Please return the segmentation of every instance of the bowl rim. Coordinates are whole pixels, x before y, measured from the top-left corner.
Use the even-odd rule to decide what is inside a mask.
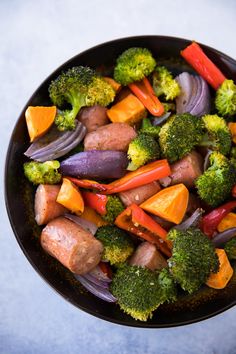
[[[111,40],[103,42],[88,48],[78,53],[61,64],[47,76],[35,90],[26,103],[21,111],[17,120],[16,121],[9,140],[7,151],[5,155],[4,180],[4,196],[6,209],[10,224],[17,242],[26,258],[30,264],[37,273],[49,286],[55,293],[60,295],[65,300],[77,308],[95,317],[111,323],[129,327],[142,328],[159,329],[183,326],[188,325],[209,319],[228,310],[236,305],[236,299],[227,305],[206,315],[203,315],[197,318],[166,324],[155,324],[147,322],[136,321],[131,323],[109,317],[96,312],[85,307],[79,304],[67,297],[50,282],[41,272],[33,261],[23,245],[18,235],[17,228],[13,221],[11,214],[9,202],[7,179],[8,175],[8,168],[9,158],[12,148],[12,139],[17,129],[21,117],[38,90],[46,83],[46,81],[58,71],[75,59],[78,55],[85,55],[92,50],[96,49],[105,45],[114,44],[117,42],[128,40],[147,39],[155,38],[158,40],[169,40],[182,42],[189,45],[193,40],[180,37],[161,35],[137,35],[135,36],[121,37]],[[236,60],[224,53],[212,47],[197,41],[197,42],[201,47],[212,51],[234,65],[236,65]]]

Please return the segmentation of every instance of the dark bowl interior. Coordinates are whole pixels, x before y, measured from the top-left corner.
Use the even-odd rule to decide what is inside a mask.
[[[49,256],[41,249],[38,238],[41,230],[34,221],[33,204],[34,189],[24,178],[22,165],[25,161],[23,153],[29,144],[29,142],[24,113],[28,105],[45,105],[50,104],[48,93],[49,84],[61,71],[76,65],[87,65],[109,74],[114,64],[114,60],[121,52],[130,47],[137,46],[146,47],[150,49],[158,61],[165,64],[177,73],[184,70],[192,71],[180,57],[180,50],[190,43],[190,41],[177,38],[161,36],[140,36],[120,39],[105,43],[90,49],[74,57],[61,66],[48,77],[35,92],[25,106],[16,124],[10,140],[6,161],[5,176],[5,195],[6,205],[10,221],[17,240],[25,255],[33,267],[43,278],[46,282],[67,300],[82,310],[100,318],[123,325],[154,328],[175,326],[187,324],[208,318],[221,312],[236,304],[236,277],[233,278],[226,289],[218,291],[204,287],[194,296],[180,296],[178,303],[167,305],[162,305],[155,313],[152,319],[145,323],[136,321],[121,311],[117,305],[107,303],[86,292],[74,279],[71,273]],[[236,80],[236,61],[212,48],[202,45],[206,53],[224,73],[228,77]]]

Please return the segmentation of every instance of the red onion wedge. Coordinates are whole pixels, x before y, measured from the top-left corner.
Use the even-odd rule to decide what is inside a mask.
[[[113,296],[109,290],[98,285],[96,285],[87,279],[86,280],[85,276],[75,274],[75,278],[80,281],[81,284],[90,292],[97,297],[105,301],[110,302],[112,303],[117,301],[117,299]]]
[[[62,161],[60,167],[60,172],[65,176],[74,176],[82,178],[101,179],[120,178],[125,175],[128,163],[127,154],[124,152],[119,151],[103,150],[91,150],[78,153]]]
[[[79,225],[83,228],[89,231],[90,231],[94,236],[96,232],[98,227],[94,223],[84,219],[78,216],[70,214],[65,214],[64,216],[68,219],[74,222]]]
[[[207,153],[204,159],[203,169],[204,173],[208,168],[210,164],[209,159],[210,156],[213,151],[209,149],[208,149]]]
[[[78,145],[83,139],[86,133],[86,129],[84,125],[76,120],[76,126],[75,130],[71,131],[60,132],[55,126],[44,136],[40,138],[36,141],[30,145],[30,146],[24,154],[28,157],[32,159],[40,162],[44,162],[50,160],[56,159],[66,154]]]
[[[236,237],[236,227],[233,227],[215,235],[211,240],[216,248],[223,245],[234,237]]]
[[[183,72],[175,78],[179,84],[181,89],[181,93],[176,99],[176,110],[179,114],[187,112],[197,116],[201,116],[210,112],[211,99],[210,94],[209,88],[205,80],[201,77],[192,75],[186,72]]]
[[[198,227],[199,223],[201,219],[201,217],[204,212],[204,210],[200,208],[197,208],[192,215],[180,224],[174,227],[175,229],[179,230],[184,231],[191,227]]]
[[[99,265],[96,266],[96,267],[92,269],[89,273],[98,279],[98,280],[103,281],[109,283],[111,282],[111,280],[101,269]]]
[[[171,112],[167,112],[165,113],[161,116],[157,118],[155,118],[152,120],[152,124],[155,126],[160,126],[166,122],[170,116],[171,114]]]

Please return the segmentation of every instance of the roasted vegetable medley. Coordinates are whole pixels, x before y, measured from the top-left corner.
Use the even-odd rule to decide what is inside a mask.
[[[35,188],[35,221],[42,229],[39,241],[44,250],[66,267],[87,290],[104,301],[111,302],[136,320],[146,321],[152,317],[155,310],[164,303],[178,301],[179,292],[195,293],[204,285],[218,290],[225,288],[233,276],[233,262],[236,258],[236,86],[231,78],[227,78],[206,55],[198,44],[193,42],[179,53],[189,65],[189,71],[181,72],[176,76],[169,66],[163,66],[148,48],[133,47],[126,50],[114,59],[114,68],[109,77],[102,76],[96,69],[84,66],[73,67],[62,73],[50,83],[49,94],[52,106],[29,106],[25,113],[27,127],[31,144],[25,153],[27,160],[23,167],[25,176]]]

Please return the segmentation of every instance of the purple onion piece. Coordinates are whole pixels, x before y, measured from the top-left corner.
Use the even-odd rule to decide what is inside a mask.
[[[185,72],[176,77],[176,79],[179,84],[181,89],[181,93],[176,99],[176,109],[177,113],[185,113],[187,112],[197,116],[201,116],[210,112],[210,105],[211,100],[209,88],[205,80],[201,77],[192,75],[186,72]]]
[[[97,285],[101,287],[102,288],[108,289],[109,287],[108,282],[106,282],[99,280],[95,277],[89,273],[85,274],[83,274],[83,277],[95,285]]]
[[[212,152],[212,150],[208,149],[207,155],[206,153],[204,160],[203,169],[204,172],[208,169],[209,165],[209,158]]]
[[[202,215],[204,211],[203,209],[199,208],[194,211],[194,212],[190,217],[180,224],[174,227],[176,229],[182,231],[184,231],[191,227],[195,227],[198,226],[199,223]]]
[[[152,124],[155,126],[159,126],[163,124],[167,121],[171,114],[171,112],[167,112],[165,113],[161,116],[159,118],[155,118],[152,120]]]
[[[79,144],[83,139],[86,133],[86,127],[81,123],[76,121],[76,126],[75,130],[71,131],[63,132],[58,131],[58,129],[54,127],[50,133],[39,139],[29,147],[29,149],[25,153],[25,155],[37,161],[42,162],[58,158],[66,154]]]
[[[192,92],[192,87],[193,83],[192,80],[192,76],[187,72],[183,72],[174,79],[179,83],[181,91],[180,95],[176,98],[176,112],[179,114],[184,113],[186,112],[186,108],[190,100]]]
[[[120,178],[125,175],[128,162],[127,153],[119,151],[103,150],[91,150],[75,154],[72,156],[62,161],[60,167],[60,172],[64,175],[68,175],[83,178],[101,179]]]
[[[92,283],[85,278],[84,276],[75,274],[75,278],[80,281],[81,284],[90,292],[97,297],[105,301],[113,303],[117,301],[117,299],[113,296],[109,290],[101,287]]]
[[[233,227],[215,235],[211,240],[215,247],[218,247],[223,245],[234,237],[236,236],[236,227]]]
[[[98,279],[98,280],[109,283],[112,281],[101,269],[99,265],[96,266],[96,267],[92,269],[89,273]]]
[[[84,219],[78,216],[70,214],[65,214],[64,216],[68,219],[74,222],[79,225],[83,228],[89,231],[90,231],[94,236],[96,232],[98,227],[94,223]]]

